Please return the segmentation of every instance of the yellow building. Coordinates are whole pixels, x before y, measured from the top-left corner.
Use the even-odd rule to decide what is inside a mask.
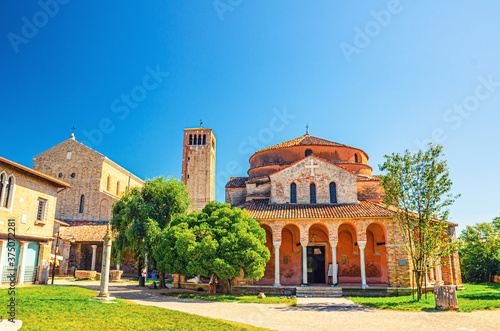
[[[57,201],[57,193],[70,187],[70,185],[62,181],[11,161],[0,157],[0,239],[1,243],[0,250],[0,278],[2,283],[10,283],[14,282],[19,285],[36,282],[44,284],[47,280],[51,246]]]

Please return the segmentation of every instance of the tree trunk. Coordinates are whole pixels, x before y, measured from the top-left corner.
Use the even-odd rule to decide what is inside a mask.
[[[456,286],[450,285],[444,285],[442,286],[434,286],[434,293],[436,305],[436,309],[441,310],[458,310],[458,304],[456,292]]]
[[[416,270],[415,273],[417,289],[417,301],[420,301],[422,297],[422,279],[421,275],[422,273],[418,270]]]
[[[164,289],[165,287],[165,274],[163,272],[159,272],[159,287],[160,289]]]
[[[227,292],[225,293],[230,294],[232,293],[232,290],[231,279],[226,279],[227,285]]]

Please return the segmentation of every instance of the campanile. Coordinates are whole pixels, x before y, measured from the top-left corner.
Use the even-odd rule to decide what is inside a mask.
[[[215,165],[216,137],[211,129],[201,128],[195,128],[193,129],[184,129],[182,168],[182,180],[187,186],[193,205],[193,209],[201,211],[205,206],[207,202],[215,200]]]

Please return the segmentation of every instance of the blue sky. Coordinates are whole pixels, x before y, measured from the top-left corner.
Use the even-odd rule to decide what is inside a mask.
[[[200,118],[217,135],[217,200],[224,200],[224,186],[227,176],[245,175],[253,150],[303,135],[308,122],[312,135],[364,149],[376,174],[384,155],[409,149],[415,150],[429,139],[444,145],[456,193],[463,194],[452,208],[452,220],[463,226],[489,220],[500,215],[500,176],[496,174],[500,160],[498,151],[500,114],[500,3],[496,1],[294,1],[143,1],[83,2],[63,0],[19,1],[7,0],[0,3],[0,95],[2,156],[31,167],[32,157],[66,139],[75,125],[77,138],[144,179],[168,174],[180,178],[183,128],[198,126]]]

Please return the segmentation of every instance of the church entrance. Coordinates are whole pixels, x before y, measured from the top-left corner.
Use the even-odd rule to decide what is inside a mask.
[[[309,283],[319,283],[326,284],[325,253],[325,246],[307,246],[307,266],[308,276],[307,274],[308,279],[307,279]]]

